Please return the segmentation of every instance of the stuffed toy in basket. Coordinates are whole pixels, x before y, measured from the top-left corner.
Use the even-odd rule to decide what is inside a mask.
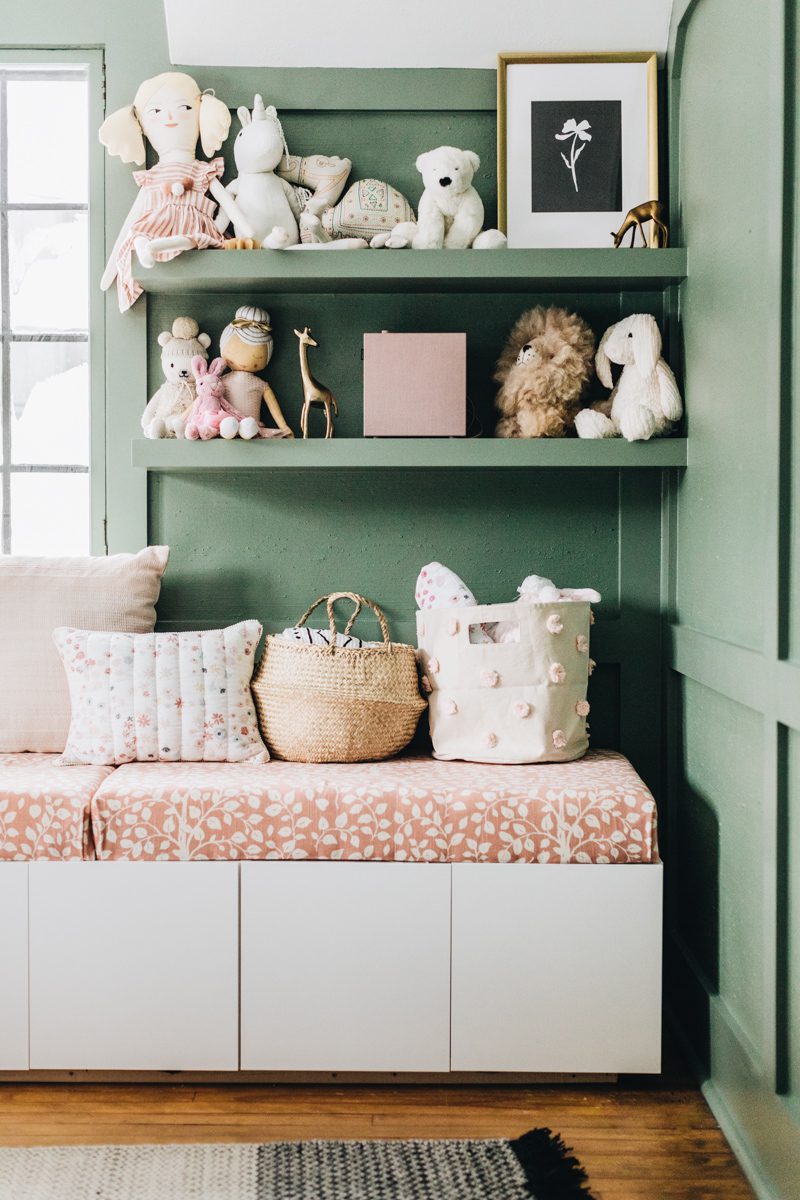
[[[324,646],[299,643],[269,635],[252,686],[261,729],[271,753],[278,759],[309,762],[352,762],[381,760],[399,753],[410,742],[426,703],[420,693],[414,647],[391,641],[385,615],[374,602],[351,592],[339,592],[318,598],[297,623],[302,627],[316,607],[326,601],[330,631],[330,644]],[[334,604],[340,598],[350,599],[356,606],[344,630],[347,635],[363,605],[376,613],[384,642],[374,647],[337,646]]]
[[[499,763],[563,762],[580,758],[588,748],[586,717],[590,709],[586,697],[590,666],[589,649],[590,603],[571,600],[429,609],[417,613],[417,631],[426,688],[430,688],[429,709],[431,737],[436,758]],[[503,641],[494,643],[483,631],[503,627]]]

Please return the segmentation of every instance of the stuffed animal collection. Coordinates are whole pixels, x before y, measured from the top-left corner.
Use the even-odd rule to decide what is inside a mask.
[[[172,329],[158,335],[165,381],[151,399],[141,419],[142,428],[147,438],[183,438],[208,440],[216,437],[252,439],[253,438],[294,437],[272,388],[258,374],[270,362],[273,346],[269,313],[257,306],[241,306],[220,336],[220,356],[206,369],[210,336],[200,332],[196,320],[180,316],[173,321]],[[278,428],[266,427],[261,418],[263,401]]]
[[[522,314],[514,326],[497,363],[494,379],[501,385],[494,402],[500,414],[494,435],[503,438],[565,437],[576,432],[582,438],[624,437],[633,442],[668,433],[684,411],[673,374],[661,355],[661,336],[656,321],[650,314],[634,314],[606,330],[595,353],[593,332],[582,318],[561,308],[538,306]],[[612,389],[610,398],[583,408],[594,369],[601,384]],[[615,388],[610,364],[623,364],[623,372]]]
[[[144,290],[131,274],[134,253],[144,269],[191,249],[357,249],[383,246],[425,248],[494,248],[507,244],[500,230],[482,231],[483,204],[471,180],[481,161],[472,151],[443,146],[420,155],[416,163],[425,183],[417,222],[410,202],[390,183],[369,178],[355,182],[339,203],[352,165],[350,159],[322,155],[290,156],[277,111],[256,93],[252,111],[243,106],[236,110],[241,126],[233,145],[237,177],[223,188],[224,158],[212,158],[228,136],[232,117],[226,105],[184,72],[165,72],[141,83],[132,103],[111,114],[99,129],[100,142],[125,163],[145,164],[145,141],[149,142],[159,158],[151,168],[133,173],[140,190],[116,240],[100,284],[106,291],[116,279],[120,311],[127,310]],[[198,139],[210,161],[196,157]],[[232,224],[233,237],[223,236]]]

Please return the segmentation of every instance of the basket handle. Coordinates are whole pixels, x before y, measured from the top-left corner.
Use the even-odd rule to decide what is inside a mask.
[[[331,653],[336,647],[336,623],[334,609],[335,602],[340,599],[348,599],[353,601],[355,607],[345,627],[344,634],[349,634],[356,618],[364,605],[371,609],[376,615],[380,626],[385,648],[389,652],[391,648],[391,641],[387,622],[382,610],[370,600],[360,595],[350,592],[335,592],[320,597],[307,609],[298,622],[298,626],[303,626],[316,608],[322,603],[326,603],[328,615],[331,640],[328,648]]]

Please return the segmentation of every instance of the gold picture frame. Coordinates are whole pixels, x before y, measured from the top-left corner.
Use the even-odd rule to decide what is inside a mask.
[[[655,51],[623,53],[538,53],[516,52],[499,53],[497,57],[497,160],[498,226],[504,232],[508,232],[507,148],[508,124],[507,102],[508,98],[508,69],[518,65],[642,64],[646,67],[647,127],[647,168],[649,195],[636,198],[633,203],[659,199],[658,128],[658,96],[657,55]]]

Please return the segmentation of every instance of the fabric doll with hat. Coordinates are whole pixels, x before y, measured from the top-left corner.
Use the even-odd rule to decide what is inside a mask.
[[[193,77],[180,72],[166,72],[144,81],[139,87],[132,103],[111,114],[99,129],[100,142],[125,163],[145,164],[145,138],[151,144],[159,159],[153,167],[133,174],[140,191],[121,228],[100,283],[106,291],[116,278],[120,311],[128,310],[144,289],[132,277],[132,256],[135,252],[143,268],[152,267],[156,261],[167,261],[185,250],[223,246],[222,231],[232,219],[245,234],[249,229],[246,218],[220,181],[225,165],[222,156],[208,161],[195,158],[198,138],[206,155],[214,155],[228,134],[232,117],[226,105],[209,92],[202,92]],[[217,203],[223,211],[217,216]]]
[[[220,354],[228,369],[221,381],[225,399],[237,412],[242,420],[248,419],[257,423],[259,436],[293,438],[294,434],[286,421],[274,391],[257,373],[265,369],[272,357],[273,342],[269,312],[259,307],[246,304],[238,308],[233,319],[224,329],[220,338]],[[265,402],[277,428],[272,430],[261,422],[261,401]]]

